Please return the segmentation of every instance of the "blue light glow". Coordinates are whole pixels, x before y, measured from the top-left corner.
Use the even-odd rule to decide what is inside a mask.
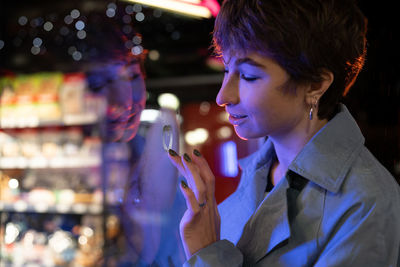
[[[237,152],[237,148],[236,143],[232,141],[229,141],[222,144],[220,152],[221,152],[221,172],[224,176],[229,177],[236,177],[238,174],[238,167]]]

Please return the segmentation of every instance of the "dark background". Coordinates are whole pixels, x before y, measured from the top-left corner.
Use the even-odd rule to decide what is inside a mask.
[[[368,52],[366,64],[357,81],[344,101],[358,122],[366,138],[366,145],[373,153],[392,173],[399,181],[400,177],[400,124],[399,120],[400,110],[400,79],[398,73],[400,69],[400,48],[397,10],[392,1],[364,1],[358,3],[369,21],[368,40]],[[155,9],[143,7],[144,22],[132,22],[133,27],[142,34],[144,47],[150,51],[157,50],[161,57],[156,61],[146,60],[147,84],[149,93],[148,106],[156,106],[156,96],[163,92],[174,92],[180,99],[182,104],[215,99],[222,77],[221,70],[207,63],[211,57],[210,44],[213,19],[194,19],[162,11],[160,16],[154,16]],[[75,41],[64,36],[62,41],[55,42],[59,29],[65,24],[63,19],[74,8],[81,10],[81,16],[89,16],[90,13],[97,12],[102,15],[102,19],[94,24],[88,23],[87,27],[102,29],[103,26],[112,23],[120,23],[127,2],[117,2],[117,15],[111,19],[105,16],[105,9],[110,2],[98,1],[23,0],[21,1],[1,1],[0,14],[1,25],[0,39],[6,43],[0,51],[0,69],[23,73],[42,71],[60,71],[64,72],[77,71],[82,63],[74,61],[68,53],[68,47]],[[41,36],[47,52],[35,56],[30,53],[34,36]],[[29,22],[40,17],[45,21],[52,20],[55,28],[50,32],[45,32],[42,26],[32,27]],[[18,18],[23,15],[30,21],[24,26],[18,25]],[[73,23],[70,27],[73,33]],[[105,44],[111,40],[104,40]]]

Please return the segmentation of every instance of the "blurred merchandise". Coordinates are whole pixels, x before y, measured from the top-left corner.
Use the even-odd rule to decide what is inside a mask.
[[[102,125],[107,103],[105,96],[88,88],[85,75],[81,73],[47,73],[39,73],[0,77],[0,266],[74,266],[85,267],[102,265],[105,261],[107,239],[114,239],[120,232],[120,221],[113,213],[118,212],[124,192],[124,187],[129,171],[129,149],[126,144],[119,143],[104,145],[101,137]]]
[[[86,215],[80,217],[65,215],[57,215],[26,213],[16,213],[7,215],[0,231],[0,238],[5,241],[1,249],[2,260],[0,266],[72,266],[97,266],[101,257],[103,241],[102,221],[101,217]]]
[[[36,75],[38,76],[39,84],[38,90],[36,94],[36,103],[38,119],[41,122],[45,122],[60,121],[62,116],[61,111],[59,99],[59,89],[61,85],[63,77],[63,74],[59,73],[41,73]]]
[[[22,74],[15,76],[0,77],[0,91],[1,95],[0,102],[1,106],[0,113],[0,124],[1,128],[15,128],[34,127],[50,125],[75,125],[95,123],[104,115],[106,100],[104,96],[92,92],[88,89],[85,75],[82,73],[71,73],[65,74],[57,72],[45,72],[33,74]]]
[[[27,167],[32,168],[53,168],[94,167],[100,165],[101,157],[101,141],[99,137],[95,135],[84,135],[82,127],[75,126],[71,127],[58,128],[54,127],[42,128],[10,129],[0,130],[0,169],[13,168],[23,168]]]
[[[63,84],[62,84],[60,92],[60,100],[62,104],[62,110],[64,115],[82,114],[85,112],[84,105],[84,92],[86,87],[86,83],[84,75],[78,73],[76,74],[68,74],[64,76]]]

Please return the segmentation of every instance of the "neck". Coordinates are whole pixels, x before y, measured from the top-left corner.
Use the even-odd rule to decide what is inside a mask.
[[[279,177],[274,177],[274,185],[281,179],[288,169],[288,168],[291,163],[303,148],[309,141],[328,121],[326,120],[321,120],[315,119],[308,122],[307,127],[299,127],[300,130],[293,131],[293,132],[285,136],[278,136],[280,137],[272,136],[269,137],[274,145],[276,156],[276,161],[274,164],[274,168]]]

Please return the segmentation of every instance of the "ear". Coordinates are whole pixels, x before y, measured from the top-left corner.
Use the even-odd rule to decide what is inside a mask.
[[[306,103],[311,106],[316,104],[322,96],[328,89],[332,83],[334,79],[334,74],[330,71],[326,70],[324,71],[323,71],[321,75],[322,81],[315,83],[313,83],[307,88],[306,93]]]

